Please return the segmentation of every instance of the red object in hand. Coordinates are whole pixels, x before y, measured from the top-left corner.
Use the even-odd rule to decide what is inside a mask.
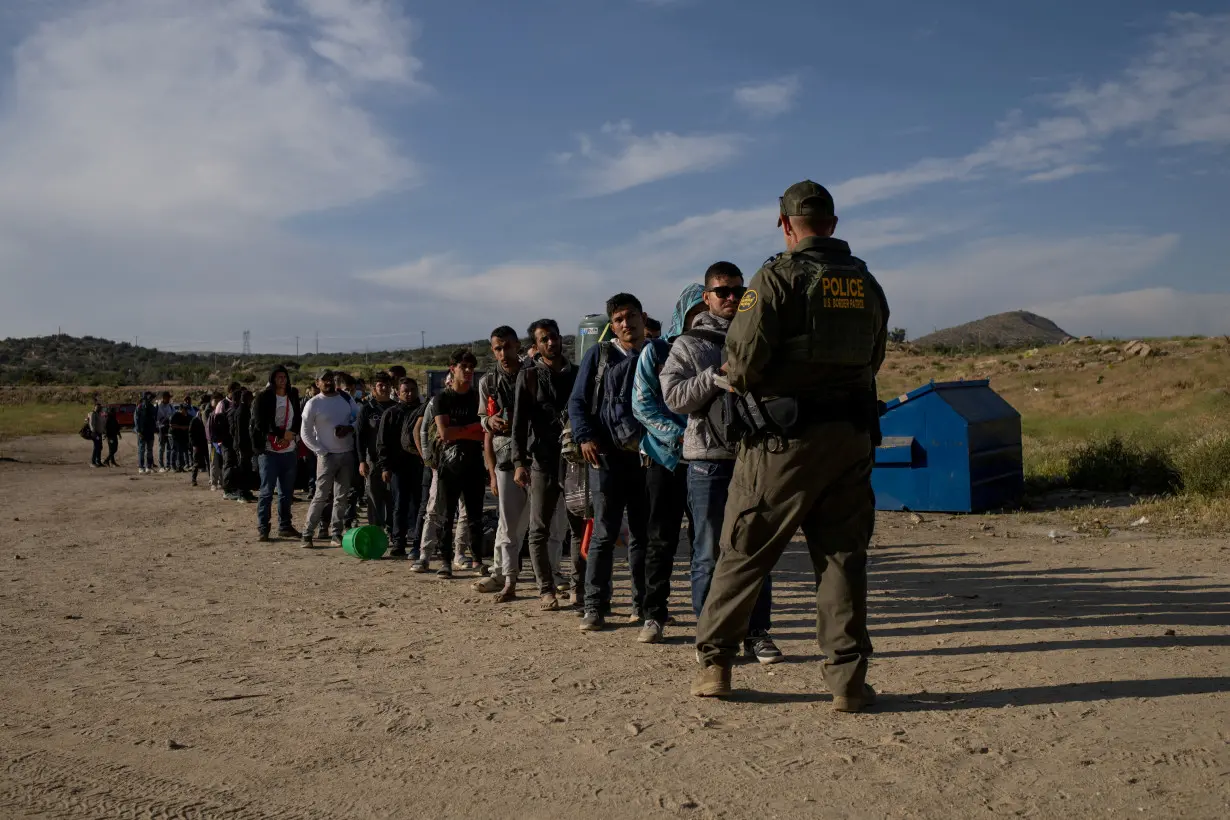
[[[498,410],[494,396],[488,396],[487,401],[487,415],[492,417],[498,415]]]
[[[582,557],[588,559],[588,555],[589,547],[594,528],[594,519],[587,519],[583,537],[580,548],[580,553]]]

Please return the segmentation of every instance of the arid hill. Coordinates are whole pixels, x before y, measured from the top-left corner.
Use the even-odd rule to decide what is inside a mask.
[[[1026,311],[1014,311],[990,316],[954,327],[937,331],[913,341],[915,347],[926,349],[954,351],[998,350],[1039,347],[1058,344],[1072,337],[1050,320]]]

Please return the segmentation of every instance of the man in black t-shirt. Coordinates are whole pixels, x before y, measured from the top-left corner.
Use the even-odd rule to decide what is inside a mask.
[[[486,575],[489,569],[482,563],[483,541],[483,508],[487,485],[487,477],[483,454],[484,431],[480,425],[478,391],[474,388],[473,379],[477,361],[473,353],[465,349],[457,349],[450,358],[451,387],[442,392],[435,400],[435,422],[443,448],[439,461],[437,491],[442,494],[445,514],[445,526],[440,548],[443,566],[436,574],[441,577],[452,577],[453,534],[459,506],[464,503],[470,529],[471,552],[481,574]]]

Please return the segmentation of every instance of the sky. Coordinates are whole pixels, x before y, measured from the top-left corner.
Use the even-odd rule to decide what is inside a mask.
[[[996,312],[1032,309],[1077,335],[1230,334],[1230,18],[1223,0],[1034,0],[1028,3],[776,0],[142,0],[2,0],[0,24],[0,336],[93,335],[172,350],[238,351],[246,329],[255,352],[321,351],[405,348],[482,338],[495,326],[555,317],[566,331],[620,290],[638,294],[649,313],[667,320],[679,291],[719,258],[735,262],[749,278],[766,257],[784,249],[776,223],[776,197],[804,177],[829,186],[841,217],[838,231],[883,283],[896,325],[913,337]]]

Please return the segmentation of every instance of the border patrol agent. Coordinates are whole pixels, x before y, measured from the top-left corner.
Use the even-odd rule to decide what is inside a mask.
[[[719,697],[731,694],[731,665],[739,649],[762,584],[799,528],[803,529],[817,579],[817,640],[827,657],[823,671],[837,711],[855,712],[875,702],[875,692],[864,682],[872,647],[866,627],[866,552],[874,525],[874,499],[871,482],[874,447],[880,439],[875,377],[885,357],[889,313],[885,295],[863,261],[853,256],[846,242],[831,237],[837,223],[832,196],[822,185],[807,180],[791,186],[780,199],[779,222],[788,250],[766,261],[751,281],[727,336],[725,371],[730,387],[764,424],[749,428],[739,447],[720,540],[721,552],[697,629],[697,656],[703,666],[690,689],[694,696]]]

